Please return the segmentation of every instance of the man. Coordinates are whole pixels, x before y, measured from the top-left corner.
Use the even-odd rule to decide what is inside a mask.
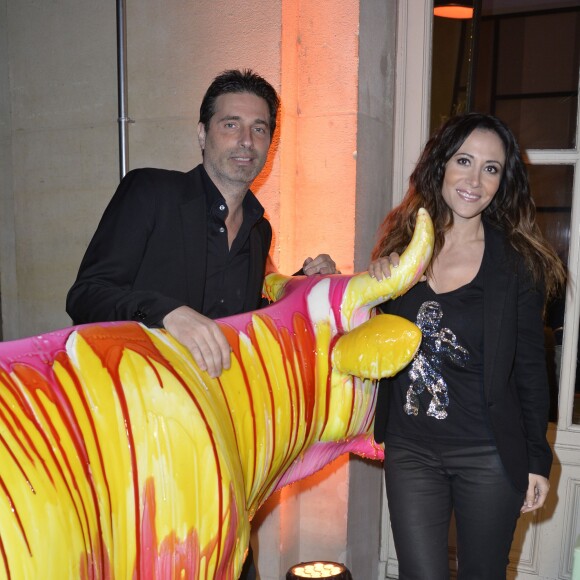
[[[140,169],[132,171],[123,179],[105,212],[82,261],[76,281],[68,293],[66,309],[75,324],[116,320],[135,320],[152,327],[163,327],[189,349],[201,369],[215,377],[230,366],[230,346],[214,319],[256,309],[261,305],[261,290],[272,237],[271,225],[263,216],[264,210],[249,188],[264,166],[276,124],[279,100],[275,90],[266,80],[251,71],[229,70],[216,77],[208,89],[201,104],[198,137],[203,156],[203,163],[187,173],[157,169]],[[307,275],[335,273],[335,264],[327,254],[304,262],[303,273]]]
[[[190,350],[200,367],[214,377],[230,365],[229,345],[213,319],[255,309],[260,306],[262,284],[272,236],[270,224],[263,216],[263,208],[248,188],[264,166],[276,123],[279,100],[272,86],[254,72],[231,70],[218,76],[208,89],[201,105],[198,135],[204,162],[188,173],[155,169],[135,169],[123,179],[105,212],[81,264],[77,279],[67,295],[67,311],[76,324],[112,320],[137,320],[149,326],[163,326]],[[335,273],[335,264],[326,254],[305,261],[303,271],[305,275]]]

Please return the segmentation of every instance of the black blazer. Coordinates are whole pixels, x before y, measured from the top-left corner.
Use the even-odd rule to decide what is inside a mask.
[[[140,169],[129,172],[122,181],[106,209],[82,261],[76,281],[68,293],[66,308],[75,324],[119,320],[137,320],[149,326],[158,326],[166,314],[179,306],[188,305],[197,311],[201,310],[204,292],[207,248],[206,215],[206,198],[203,187],[202,166],[198,167],[187,173],[157,169]],[[259,308],[266,262],[270,247],[272,234],[271,226],[266,219],[261,219],[250,232],[250,269],[244,309],[248,311]]]
[[[516,487],[521,490],[527,489],[529,472],[548,477],[552,461],[552,453],[546,438],[549,407],[549,390],[545,358],[543,313],[544,295],[534,285],[522,259],[509,244],[504,235],[485,223],[485,250],[491,257],[483,271],[484,293],[484,393],[490,425],[504,468]],[[388,412],[389,379],[380,382],[374,432],[376,442],[384,442]],[[389,303],[388,312],[397,314],[397,302]]]

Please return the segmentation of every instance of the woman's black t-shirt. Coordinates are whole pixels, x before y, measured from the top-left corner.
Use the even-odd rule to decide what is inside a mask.
[[[417,284],[408,292],[393,302],[387,302],[382,306],[385,313],[396,309],[396,314],[412,321],[421,329],[423,336],[420,347],[413,361],[395,377],[380,387],[392,389],[389,395],[389,411],[386,435],[387,440],[392,435],[418,440],[448,444],[473,445],[488,445],[494,443],[488,423],[483,390],[483,303],[482,262],[479,272],[471,282],[453,291],[438,294],[433,291],[427,282]],[[483,261],[487,259],[484,251]]]

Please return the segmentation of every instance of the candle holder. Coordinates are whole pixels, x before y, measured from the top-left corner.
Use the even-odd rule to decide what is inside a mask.
[[[352,580],[351,572],[342,564],[334,562],[324,561],[309,561],[294,565],[288,571],[286,575],[286,580],[299,580],[305,578],[329,578],[335,580]]]

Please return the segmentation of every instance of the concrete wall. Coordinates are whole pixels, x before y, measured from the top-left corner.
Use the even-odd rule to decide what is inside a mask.
[[[0,103],[3,154],[2,177],[2,271],[4,339],[15,338],[70,325],[64,310],[65,292],[73,282],[80,259],[105,207],[118,182],[116,35],[115,3],[57,0],[47,3],[28,0],[4,0],[2,24],[6,29],[0,72],[4,80]],[[127,2],[129,114],[135,122],[129,127],[129,167],[152,166],[188,170],[200,161],[196,132],[200,98],[214,75],[228,67],[254,67],[278,88],[280,84],[280,2],[263,2],[257,11],[252,0],[235,2],[235,10],[227,0],[210,0],[194,2]],[[278,194],[277,176],[273,174],[259,195],[267,207]]]
[[[6,0],[3,22],[8,34],[2,36],[7,46],[1,53],[8,71],[8,83],[4,85],[8,102],[1,115],[6,127],[6,156],[2,168],[2,248],[0,268],[2,276],[2,309],[5,340],[67,326],[70,322],[64,311],[64,301],[67,289],[73,280],[80,258],[108,198],[116,185],[116,128],[115,15],[110,6],[100,3],[61,0],[48,3]]]
[[[10,108],[8,34],[7,0],[0,0],[0,315],[2,311],[1,306],[4,300],[9,304],[14,304],[17,299],[15,283],[14,218],[12,180],[12,136]],[[9,322],[12,328],[8,328],[8,321],[0,316],[0,338],[1,341],[5,333],[9,334],[14,329],[13,336],[16,334],[15,323],[17,316],[12,317]]]

